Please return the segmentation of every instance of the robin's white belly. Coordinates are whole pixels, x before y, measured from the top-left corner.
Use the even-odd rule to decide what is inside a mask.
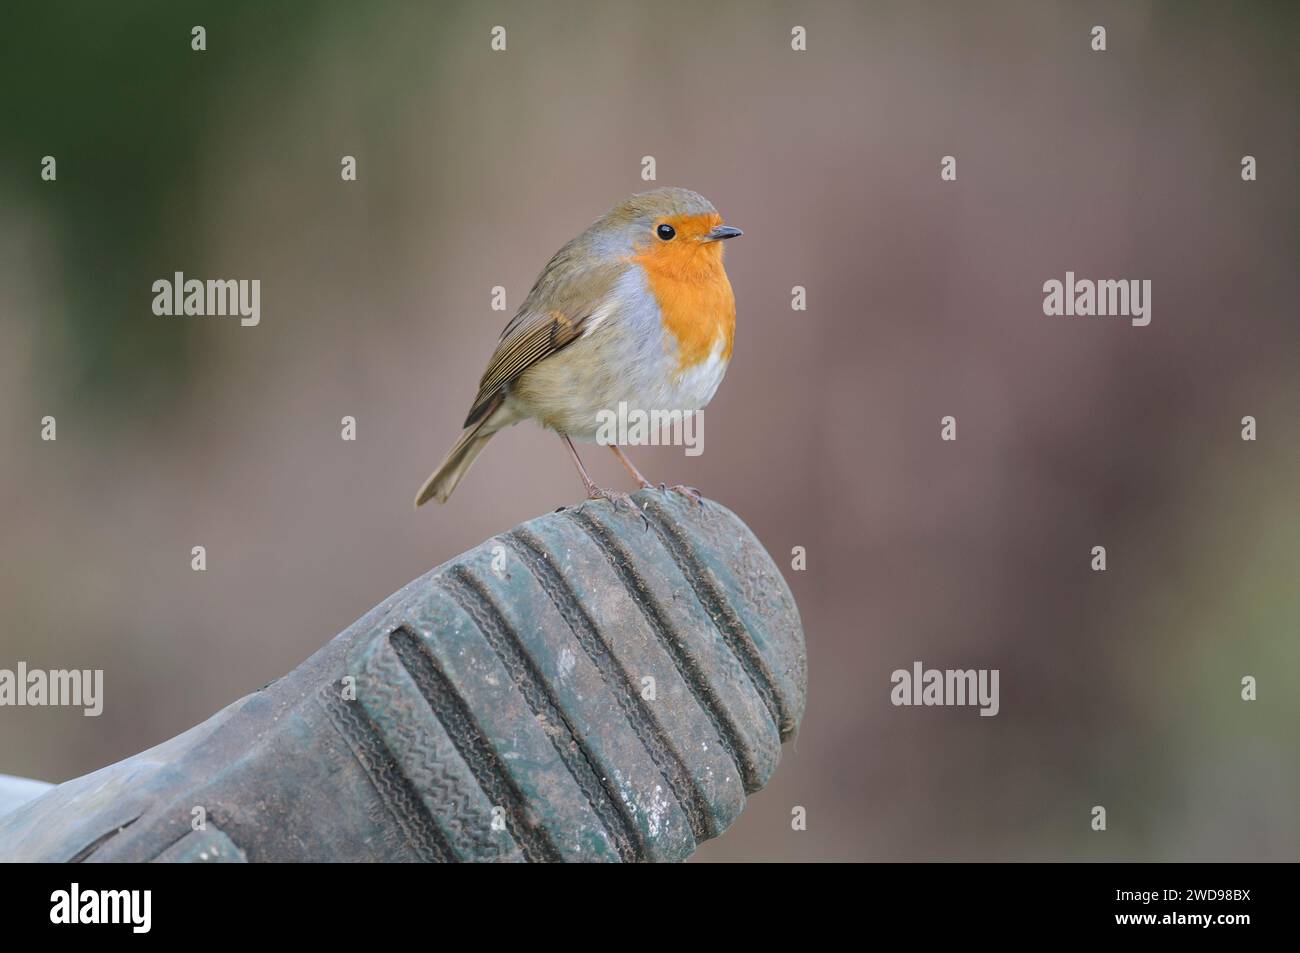
[[[719,334],[708,357],[697,364],[669,378],[667,409],[697,410],[706,406],[712,398],[725,375],[729,361],[723,357],[726,346],[725,336]]]

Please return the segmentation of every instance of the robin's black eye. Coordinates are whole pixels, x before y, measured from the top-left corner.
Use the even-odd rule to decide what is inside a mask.
[[[676,233],[674,228],[667,224],[661,224],[656,228],[656,233],[661,240],[668,241],[674,238]]]

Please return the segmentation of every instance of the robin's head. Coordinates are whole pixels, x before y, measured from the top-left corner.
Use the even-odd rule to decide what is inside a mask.
[[[693,191],[677,188],[664,188],[634,195],[615,206],[597,225],[618,238],[644,267],[652,271],[684,275],[699,270],[714,270],[722,260],[722,241],[741,235],[741,230],[724,224],[721,216],[708,200]]]

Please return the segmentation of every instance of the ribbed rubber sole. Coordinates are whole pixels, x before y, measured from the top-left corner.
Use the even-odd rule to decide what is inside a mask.
[[[0,821],[0,859],[217,861],[362,860],[460,861],[675,861],[727,828],[776,768],[782,742],[796,730],[805,704],[805,653],[797,609],[781,575],[742,521],[717,503],[698,504],[672,492],[644,491],[635,496],[641,514],[600,501],[540,517],[486,542],[403,588],[290,674],[164,746],[55,789]]]

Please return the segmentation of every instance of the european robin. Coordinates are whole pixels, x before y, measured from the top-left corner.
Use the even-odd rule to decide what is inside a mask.
[[[432,498],[445,503],[494,433],[529,418],[560,435],[577,467],[588,497],[627,501],[627,494],[598,487],[589,476],[574,447],[573,440],[596,440],[601,411],[614,412],[623,404],[630,409],[694,412],[708,404],[723,378],[734,348],[735,298],[723,264],[723,241],[741,235],[740,229],[725,225],[715,207],[701,195],[685,189],[666,188],[633,195],[621,202],[557,252],[542,271],[517,313],[507,324],[486,369],[460,438],[417,495],[416,507]],[[615,443],[610,448],[642,488],[651,486]],[[696,490],[672,487],[700,499]]]

